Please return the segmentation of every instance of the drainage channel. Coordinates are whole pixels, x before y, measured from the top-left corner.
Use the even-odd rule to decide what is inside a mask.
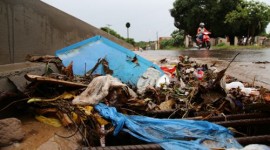
[[[238,131],[242,132],[245,135],[239,135],[235,136],[236,140],[241,144],[243,145],[254,144],[269,144],[270,142],[270,127],[269,129],[270,121],[270,114],[268,113],[249,113],[247,114],[239,114],[223,116],[213,117],[206,119],[208,121],[221,125],[225,127],[232,127]],[[86,148],[84,149],[99,150],[161,150],[162,148],[157,144],[137,144],[137,145],[133,143],[132,145],[109,146],[103,147],[94,147]],[[189,119],[193,119],[200,120],[202,119],[192,118],[186,118]],[[251,129],[254,132],[250,132]],[[128,144],[130,143],[125,143]]]

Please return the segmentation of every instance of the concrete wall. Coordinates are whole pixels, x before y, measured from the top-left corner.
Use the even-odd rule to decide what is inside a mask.
[[[263,45],[269,47],[270,45],[270,39],[267,39],[263,41]]]
[[[92,37],[96,35],[100,35],[105,37],[129,49],[133,49],[133,46],[129,44],[122,40],[116,38],[110,35],[105,32],[63,12],[42,2],[39,0],[0,0],[0,5],[0,64],[6,64],[11,63],[20,62],[24,61],[27,54],[39,55],[43,55],[47,54],[54,55],[55,50],[57,50],[72,44],[88,38]],[[94,14],[88,14],[91,15],[96,15]]]
[[[217,44],[225,43],[223,44],[227,45],[230,45],[230,40],[229,42],[228,38],[223,38],[219,37],[215,40],[217,40],[216,43]]]

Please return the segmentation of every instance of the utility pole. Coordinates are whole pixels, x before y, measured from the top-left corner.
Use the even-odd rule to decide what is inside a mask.
[[[158,32],[156,32],[157,40],[157,49],[159,49],[159,39]]]
[[[127,39],[129,39],[129,28],[127,28]]]
[[[126,23],[127,33],[127,40],[129,40],[129,31],[130,23],[128,22]]]
[[[108,34],[110,34],[110,26],[112,25],[108,24],[107,23],[108,30]]]

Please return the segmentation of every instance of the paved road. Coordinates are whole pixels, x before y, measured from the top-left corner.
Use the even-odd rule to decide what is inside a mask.
[[[259,50],[212,50],[208,51],[204,50],[187,50],[183,51],[165,50],[150,50],[141,52],[137,51],[136,53],[147,59],[152,61],[158,63],[160,59],[166,58],[172,62],[177,62],[178,55],[188,55],[193,59],[200,63],[204,63],[211,64],[215,62],[220,70],[226,67],[230,60],[238,53],[240,53],[235,60],[230,66],[226,73],[235,77],[242,81],[251,82],[255,81],[255,85],[262,86],[266,87],[266,88],[270,89],[270,63],[262,64],[257,64],[253,62],[263,62],[267,61],[270,62],[270,48],[267,49]]]
[[[217,58],[221,60],[231,60],[237,53],[241,54],[236,58],[235,62],[247,62],[266,61],[270,61],[270,48],[267,49],[259,50],[209,50],[211,51],[203,50],[187,50],[183,51],[167,50],[149,50],[141,52],[135,52],[138,54],[144,57],[149,58],[171,58],[176,57],[180,55],[187,55],[194,58]]]

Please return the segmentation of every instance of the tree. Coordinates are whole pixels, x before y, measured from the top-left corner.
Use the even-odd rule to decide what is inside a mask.
[[[236,9],[237,4],[241,2],[241,0],[176,0],[173,5],[173,7],[170,11],[171,15],[174,19],[174,25],[180,30],[184,30],[184,33],[190,35],[194,37],[196,34],[197,29],[200,22],[204,22],[206,24],[206,28],[212,32],[212,36],[220,36],[229,35],[231,30],[232,29],[228,28],[224,22],[226,14],[231,11]]]
[[[133,38],[131,38],[127,39],[118,34],[117,32],[110,28],[106,27],[101,27],[101,31],[102,30],[120,39],[124,40],[129,43],[133,45],[134,47],[135,43],[135,42]]]
[[[126,39],[117,33],[117,32],[110,28],[106,27],[101,27],[101,31],[102,30],[120,39],[124,40]]]
[[[165,49],[169,47],[172,47],[174,44],[174,40],[172,39],[164,39],[166,40],[162,40],[160,43],[160,49]]]
[[[270,6],[266,4],[261,2],[251,1],[243,1],[242,3],[238,4],[237,8],[226,15],[226,18],[225,23],[227,23],[231,26],[233,26],[235,31],[238,36],[242,36],[253,37],[260,34],[264,32],[266,27],[270,21]]]
[[[173,38],[168,39],[164,39],[160,41],[160,48],[163,49],[172,47],[176,47],[183,46],[184,44],[184,31],[182,30],[175,30],[171,33],[171,37]]]
[[[173,46],[183,46],[184,42],[184,31],[182,30],[174,30],[171,34],[171,35],[173,39]]]
[[[133,45],[134,47],[136,43],[133,38],[126,38],[125,41]]]
[[[142,41],[138,41],[140,42],[135,43],[135,46],[140,47],[138,48],[146,49],[146,47],[148,43],[149,42]]]
[[[200,17],[194,17],[196,16],[195,14],[201,10],[197,9],[195,9],[199,7],[197,4],[198,1],[196,0],[177,0],[173,3],[173,7],[170,11],[171,15],[174,19],[174,25],[180,30],[184,30],[186,34],[194,35],[195,34],[194,31],[196,30],[197,26],[198,23],[202,21],[198,18]]]

